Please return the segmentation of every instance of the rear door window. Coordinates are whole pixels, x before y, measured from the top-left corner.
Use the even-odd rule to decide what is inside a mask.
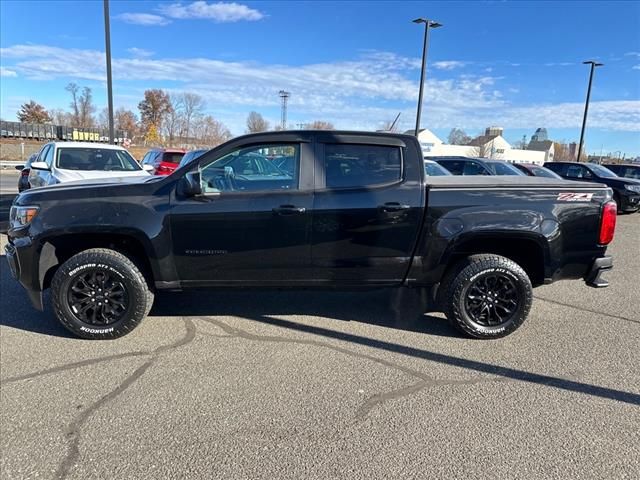
[[[568,165],[567,164],[555,163],[549,163],[545,164],[545,168],[546,167],[558,174],[562,176],[566,176],[567,174],[567,169]]]
[[[640,168],[628,167],[627,166],[623,175],[624,176],[628,178],[639,179],[640,179]]]
[[[464,161],[463,175],[487,175],[486,169],[480,164],[474,161]]]
[[[453,174],[456,175],[461,175],[463,174],[464,166],[465,162],[461,161],[444,161],[440,163],[443,166]]]
[[[581,179],[583,178],[587,179],[588,178],[592,178],[592,174],[589,170],[584,167],[580,165],[569,165],[566,171],[566,176],[569,178],[577,178]]]
[[[393,183],[402,180],[402,155],[400,147],[377,145],[343,144],[324,144],[324,167],[326,188],[353,188],[368,187]]]

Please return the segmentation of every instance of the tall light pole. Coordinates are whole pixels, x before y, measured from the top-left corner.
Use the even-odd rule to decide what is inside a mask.
[[[586,61],[582,64],[590,64],[590,73],[586,98],[582,125],[579,145],[578,148],[577,161],[580,162],[583,145],[585,128],[586,126],[587,117],[593,78],[595,68],[604,65],[604,64],[593,61]]]
[[[104,13],[105,31],[106,59],[107,81],[108,108],[109,138],[109,143],[114,144],[114,118],[113,105],[112,82],[111,57],[110,34],[109,0],[104,0]]]
[[[290,92],[283,90],[279,90],[279,96],[281,99],[281,129],[284,130],[286,129],[287,115],[287,106],[288,100],[290,96]]]
[[[422,108],[423,94],[426,71],[426,65],[428,45],[429,28],[437,28],[443,26],[439,23],[425,18],[417,18],[412,21],[417,24],[424,23],[425,27],[422,57],[422,61],[420,82],[416,121],[415,134],[416,138],[418,136],[420,128],[421,112]]]

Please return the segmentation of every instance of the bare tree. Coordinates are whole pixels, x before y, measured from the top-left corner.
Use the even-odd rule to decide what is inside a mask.
[[[79,126],[84,128],[87,127],[92,127],[94,123],[93,113],[95,112],[96,108],[93,103],[92,90],[87,86],[83,87],[81,95],[77,97],[77,101],[79,109]]]
[[[182,96],[182,100],[184,123],[184,127],[185,131],[184,136],[188,139],[190,135],[191,124],[194,119],[202,115],[206,104],[203,98],[199,95],[192,93],[185,92]]]
[[[317,120],[308,124],[307,127],[308,129],[317,130],[332,130],[335,128],[333,124],[327,121]]]
[[[252,110],[248,116],[246,121],[247,129],[247,133],[257,133],[261,132],[268,131],[270,127],[269,123],[262,116],[262,115]]]
[[[72,110],[71,115],[71,120],[72,126],[83,127],[89,127],[93,126],[94,122],[93,114],[95,111],[91,89],[86,86],[82,88],[82,92],[80,92],[80,87],[71,81],[65,88],[71,95],[72,99],[70,106]]]
[[[78,94],[80,87],[75,83],[71,82],[64,88],[72,95],[72,100],[70,106],[72,110],[71,115],[71,122],[74,124],[79,125],[80,121],[80,112],[78,98]]]
[[[166,115],[164,123],[164,129],[165,135],[168,145],[175,146],[178,137],[183,134],[184,127],[183,104],[183,100],[182,96],[176,95],[170,95],[169,100],[171,107],[170,111]]]
[[[20,122],[37,123],[44,123],[51,122],[52,119],[50,115],[41,104],[39,104],[32,100],[31,99],[28,103],[24,103],[17,114],[17,117]]]
[[[108,108],[106,107],[99,112],[95,123],[97,127],[105,129],[108,128],[109,125]]]
[[[56,125],[65,126],[71,126],[72,122],[72,114],[61,109],[54,109],[49,112],[52,118],[52,122]]]
[[[219,145],[233,137],[227,127],[222,123],[214,119],[212,116],[208,115],[209,116],[199,117],[195,122],[194,127],[195,135],[198,139],[200,145],[204,146],[213,147]]]
[[[448,136],[448,143],[451,145],[465,145],[469,143],[472,139],[472,138],[468,136],[464,130],[457,128],[453,128],[450,132]]]

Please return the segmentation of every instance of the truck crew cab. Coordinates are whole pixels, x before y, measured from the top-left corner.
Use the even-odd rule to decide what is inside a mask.
[[[165,177],[106,179],[27,190],[17,197],[11,211],[7,257],[13,273],[26,290],[35,308],[43,309],[42,291],[50,287],[54,313],[64,326],[81,337],[95,339],[117,338],[133,330],[150,310],[154,293],[166,289],[255,287],[356,289],[390,287],[427,289],[431,311],[443,311],[456,329],[476,338],[497,338],[513,332],[526,320],[532,301],[532,287],[563,279],[583,279],[594,288],[607,286],[600,273],[613,267],[611,258],[604,253],[615,232],[616,209],[611,190],[602,185],[526,176],[501,177],[425,176],[421,147],[414,137],[405,135],[339,131],[284,131],[241,136],[217,147]],[[288,169],[279,169],[273,159],[284,159]]]

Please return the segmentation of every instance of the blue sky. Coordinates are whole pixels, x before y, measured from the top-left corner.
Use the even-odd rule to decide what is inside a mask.
[[[586,141],[589,153],[624,151],[629,155],[640,155],[640,2],[492,2],[204,2],[119,1],[110,3],[115,105],[135,109],[146,88],[164,88],[171,92],[194,91],[206,99],[207,111],[237,134],[243,133],[246,115],[254,109],[274,123],[279,121],[279,89],[290,90],[289,124],[328,119],[339,128],[376,129],[401,111],[400,124],[404,130],[414,126],[423,28],[410,22],[414,17],[427,16],[445,25],[432,32],[429,53],[426,96],[423,111],[423,124],[444,138],[453,126],[475,135],[489,125],[504,126],[506,139],[512,142],[531,135],[536,127],[546,127],[556,141],[578,140],[589,69],[580,62],[594,58],[606,64],[596,71]],[[31,98],[50,108],[68,108],[69,98],[63,87],[71,81],[92,87],[98,108],[106,105],[102,1],[1,1],[0,6],[0,115],[12,121],[21,103]]]

